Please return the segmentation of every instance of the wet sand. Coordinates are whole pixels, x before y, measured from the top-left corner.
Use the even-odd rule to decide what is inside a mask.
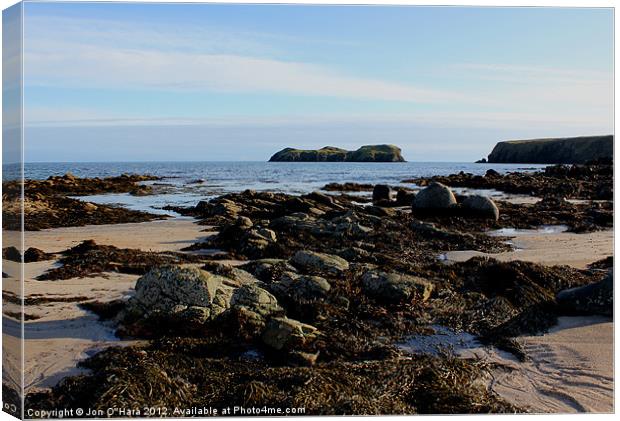
[[[445,254],[446,262],[460,262],[465,261],[475,256],[489,256],[501,261],[521,260],[549,265],[567,265],[579,268],[585,268],[589,264],[613,254],[613,230],[607,230],[581,234],[564,232],[560,233],[516,235],[511,240],[517,250],[513,251],[493,254],[484,253],[477,251],[452,251]]]
[[[490,385],[492,389],[507,400],[534,413],[572,413],[579,412],[610,413],[614,410],[613,322],[610,318],[592,316],[588,317],[561,317],[558,324],[546,334],[539,336],[527,336],[518,338],[532,361],[520,363],[504,359],[500,360],[507,368],[494,370]]]

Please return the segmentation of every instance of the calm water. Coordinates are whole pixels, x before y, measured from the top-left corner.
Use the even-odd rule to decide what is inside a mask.
[[[326,184],[332,182],[384,183],[392,185],[412,185],[400,183],[403,179],[435,175],[446,175],[462,171],[482,175],[491,167],[499,172],[518,171],[531,171],[545,167],[543,165],[450,163],[426,163],[418,162],[396,163],[280,163],[258,162],[136,162],[130,163],[30,163],[25,165],[25,178],[44,179],[52,175],[62,175],[70,171],[78,177],[100,177],[115,176],[124,173],[149,174],[162,177],[160,181],[144,183],[153,184],[158,194],[144,197],[135,197],[125,194],[91,196],[88,200],[98,203],[116,203],[135,209],[154,211],[166,205],[194,205],[200,200],[211,198],[226,193],[253,189],[259,191],[275,191],[296,194],[302,194],[317,190]]]

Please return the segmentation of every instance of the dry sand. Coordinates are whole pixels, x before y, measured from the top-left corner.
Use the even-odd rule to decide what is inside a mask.
[[[51,261],[24,264],[24,289],[26,297],[43,296],[47,298],[71,299],[77,297],[88,297],[88,299],[70,302],[53,302],[25,306],[25,313],[40,318],[25,322],[24,382],[27,391],[53,386],[63,377],[81,372],[76,363],[104,347],[134,343],[115,339],[113,326],[98,321],[95,315],[80,308],[79,303],[90,300],[110,301],[132,294],[138,276],[112,273],[107,273],[101,276],[55,281],[39,281],[34,279],[57,263]],[[176,251],[209,235],[204,226],[197,225],[190,218],[180,218],[172,220],[125,224],[92,226],[52,229],[25,233],[26,247],[36,247],[48,252],[58,252],[78,244],[84,240],[93,239],[100,244],[112,245],[122,248],[134,248],[157,251]],[[20,310],[17,305],[5,305],[3,319],[3,350],[11,362],[3,367],[3,379],[13,385],[19,385],[19,356],[21,329],[19,321],[12,317],[5,316],[7,312]],[[19,291],[18,264],[6,264],[4,269],[10,277],[3,279],[4,290]]]

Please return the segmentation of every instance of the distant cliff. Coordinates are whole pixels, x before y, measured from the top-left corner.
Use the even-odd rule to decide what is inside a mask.
[[[488,163],[521,163],[544,164],[564,164],[583,163],[590,160],[605,158],[613,158],[613,134],[603,136],[590,136],[566,138],[556,138],[506,141],[497,143],[488,158]]]
[[[270,158],[269,162],[406,162],[401,154],[401,149],[393,145],[366,145],[354,151],[349,151],[339,148],[329,146],[316,150],[305,150],[290,148],[286,148],[276,153]]]

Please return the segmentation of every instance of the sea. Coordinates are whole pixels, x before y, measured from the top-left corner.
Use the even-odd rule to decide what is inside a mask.
[[[24,176],[28,179],[44,179],[69,172],[79,177],[109,177],[124,174],[148,174],[160,177],[162,180],[143,182],[154,187],[156,194],[145,196],[133,196],[129,194],[110,194],[90,196],[84,199],[95,203],[120,205],[132,209],[167,214],[171,212],[161,209],[167,205],[182,206],[194,206],[200,201],[233,192],[240,192],[247,189],[288,193],[299,195],[319,190],[328,183],[341,183],[350,182],[415,187],[412,183],[402,183],[407,179],[437,175],[447,175],[460,172],[482,175],[491,168],[501,173],[512,172],[537,171],[546,165],[516,164],[488,164],[444,162],[362,163],[330,163],[256,162],[97,162],[93,163],[25,163]]]

